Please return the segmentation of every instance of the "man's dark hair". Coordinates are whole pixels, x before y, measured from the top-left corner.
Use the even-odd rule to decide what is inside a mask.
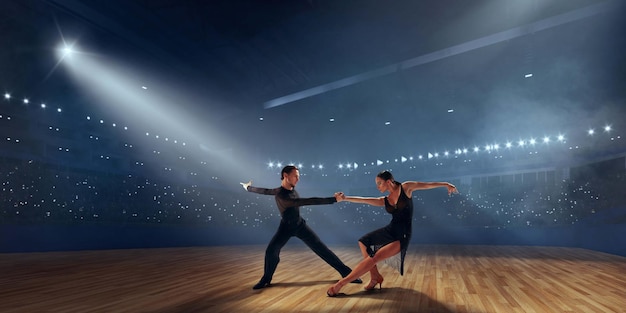
[[[288,165],[284,167],[281,172],[281,180],[284,178],[284,174],[290,174],[293,170],[297,170],[298,168],[296,166],[290,165]]]

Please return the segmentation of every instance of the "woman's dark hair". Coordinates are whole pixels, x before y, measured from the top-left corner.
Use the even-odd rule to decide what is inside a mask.
[[[284,174],[288,174],[292,172],[294,170],[296,170],[299,169],[295,166],[291,165],[286,165],[281,171],[281,181],[284,177]]]
[[[400,183],[396,181],[390,171],[384,170],[377,174],[377,177],[386,181],[389,180],[391,180],[394,184],[399,185]]]

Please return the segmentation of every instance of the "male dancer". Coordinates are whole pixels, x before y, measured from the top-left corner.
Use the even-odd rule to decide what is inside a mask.
[[[300,198],[295,188],[299,180],[299,171],[296,166],[288,165],[283,168],[281,172],[281,186],[277,188],[271,189],[255,187],[251,186],[251,181],[247,183],[240,183],[244,189],[251,192],[268,195],[275,195],[276,202],[281,215],[281,221],[277,231],[269,243],[265,253],[265,260],[264,275],[257,284],[253,286],[253,289],[260,289],[269,286],[280,259],[279,255],[282,248],[288,241],[291,237],[295,236],[301,239],[307,246],[327,263],[339,272],[343,278],[350,273],[351,269],[342,262],[320,239],[306,223],[300,215],[299,207],[307,205],[319,205],[335,203],[342,196],[336,192],[335,197],[321,198],[317,197],[309,198]],[[356,278],[351,283],[362,283],[361,278]]]

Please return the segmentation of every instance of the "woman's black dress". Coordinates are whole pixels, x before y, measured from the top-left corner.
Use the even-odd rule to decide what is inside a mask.
[[[394,241],[400,241],[401,249],[400,258],[392,265],[398,269],[402,276],[404,272],[404,261],[406,253],[411,236],[412,228],[413,206],[412,199],[407,196],[400,184],[400,194],[397,202],[395,206],[390,204],[387,197],[384,198],[386,211],[392,215],[392,220],[387,226],[373,231],[365,235],[359,239],[367,248],[368,255],[372,256],[382,247]],[[389,260],[393,262],[391,257]]]

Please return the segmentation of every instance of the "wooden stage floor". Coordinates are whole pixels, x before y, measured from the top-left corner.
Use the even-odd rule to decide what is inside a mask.
[[[363,285],[349,284],[336,299],[325,295],[326,290],[340,275],[303,245],[288,245],[282,250],[281,260],[271,286],[260,290],[250,289],[262,276],[264,246],[197,247],[154,249],[0,254],[0,312],[285,312],[560,312],[626,312],[626,258],[584,249],[548,247],[508,246],[411,246],[406,258],[406,272],[403,276],[387,265],[381,265],[380,270],[385,278],[382,290],[364,292]],[[335,246],[330,248],[348,265],[353,267],[362,259],[356,245],[352,246]]]

